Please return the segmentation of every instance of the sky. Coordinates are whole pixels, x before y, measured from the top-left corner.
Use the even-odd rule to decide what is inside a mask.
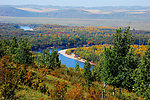
[[[92,7],[107,6],[150,6],[150,0],[0,0],[0,5],[23,5],[30,4],[43,5],[47,5],[62,6],[77,6]]]

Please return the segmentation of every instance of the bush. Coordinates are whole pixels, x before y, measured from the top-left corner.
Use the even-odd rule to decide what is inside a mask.
[[[51,89],[50,93],[53,99],[58,100],[66,100],[65,97],[67,90],[67,86],[68,86],[66,82],[62,82],[58,81],[54,84],[55,89]]]
[[[84,95],[84,90],[81,84],[79,84],[75,87],[72,87],[72,89],[66,93],[66,99],[69,100],[85,100],[86,99]]]
[[[71,49],[67,49],[69,50],[65,50],[67,51],[65,52],[67,55],[71,55],[72,51],[71,53]]]

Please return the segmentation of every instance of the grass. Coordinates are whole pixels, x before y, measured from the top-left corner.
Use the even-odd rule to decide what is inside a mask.
[[[51,75],[47,75],[46,78],[47,80],[53,82],[51,83],[55,83],[57,81],[65,81],[66,83],[70,83],[69,82],[61,78],[57,78],[57,77]]]
[[[17,98],[18,96],[18,100],[39,100],[41,98],[45,99],[50,98],[48,96],[38,91],[34,90],[27,86],[23,86],[23,89],[17,91],[16,96]]]

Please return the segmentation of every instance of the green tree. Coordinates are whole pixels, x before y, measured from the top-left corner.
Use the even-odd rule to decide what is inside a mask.
[[[88,86],[91,84],[91,74],[92,76],[91,70],[91,66],[89,62],[87,61],[86,60],[84,67],[84,75],[86,83]]]
[[[117,29],[116,32],[116,34],[114,34],[113,48],[105,48],[104,55],[104,65],[102,70],[103,78],[104,82],[106,82],[106,84],[112,85],[117,87],[121,87],[125,88],[129,90],[132,90],[132,86],[134,83],[133,79],[132,78],[133,71],[135,70],[137,66],[137,62],[135,58],[134,57],[132,49],[130,47],[131,43],[133,39],[132,40],[132,35],[130,31],[130,27],[128,27],[123,33],[121,29]]]
[[[56,52],[58,51],[53,49],[51,53],[51,59],[50,60],[54,70],[54,68],[60,68],[61,62],[60,60],[59,62],[59,54]]]
[[[3,42],[4,41],[0,40],[0,59],[3,55],[4,57],[5,51],[5,50],[3,46]]]
[[[8,54],[9,50],[8,50],[10,42],[8,39],[4,39],[6,40],[0,40],[0,58],[5,55]]]
[[[19,42],[18,48],[16,50],[14,55],[13,56],[13,60],[18,63],[21,64],[33,64],[33,59],[32,55],[31,48],[30,44],[27,39],[20,39]]]
[[[18,47],[18,42],[16,37],[13,37],[12,41],[11,41],[9,50],[10,54],[15,54]]]
[[[138,94],[144,96],[146,99],[150,99],[150,92],[149,90],[148,92],[148,87],[150,91],[150,41],[150,40],[149,40],[147,49],[145,53],[145,56],[143,56],[142,60],[138,67],[135,71],[135,81],[134,88],[137,93]]]
[[[81,70],[79,69],[79,65],[78,60],[75,67],[76,72],[77,71]]]
[[[44,50],[42,56],[38,58],[39,62],[41,62],[42,66],[44,66],[46,68],[54,70],[56,68],[60,68],[61,61],[59,61],[59,53],[58,55],[56,50],[52,50],[51,54],[50,54],[48,49],[46,50]]]
[[[50,63],[51,56],[48,49],[46,50],[44,50],[42,56],[41,63],[42,61],[42,67],[43,65],[46,69],[47,68],[51,69],[52,68],[51,61]]]
[[[103,58],[101,58],[96,66],[95,65],[92,71],[92,76],[94,81],[101,81],[102,75],[103,62]]]

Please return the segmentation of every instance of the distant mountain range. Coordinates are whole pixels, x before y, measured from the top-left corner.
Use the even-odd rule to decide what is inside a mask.
[[[99,19],[142,19],[146,20],[150,19],[150,8],[149,6],[145,7],[141,6],[130,6],[132,7],[127,6],[123,6],[113,7],[109,6],[101,7],[68,7],[54,6],[48,5],[50,6],[32,5],[17,5],[13,6],[7,5],[1,5],[0,8],[0,16],[20,17],[42,17],[59,18],[82,18]]]

